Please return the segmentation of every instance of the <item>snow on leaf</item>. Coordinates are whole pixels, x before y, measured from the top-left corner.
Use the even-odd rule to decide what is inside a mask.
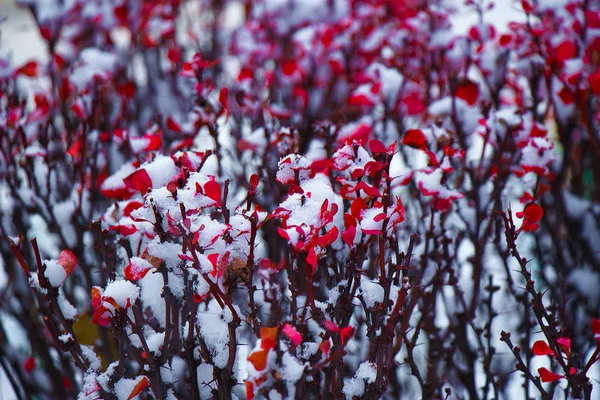
[[[124,274],[127,280],[134,281],[141,279],[154,267],[147,260],[137,257],[132,257],[129,263],[124,270]]]

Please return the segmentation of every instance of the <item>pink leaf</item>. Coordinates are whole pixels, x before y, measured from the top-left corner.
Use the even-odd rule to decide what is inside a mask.
[[[68,250],[62,250],[57,261],[57,262],[63,267],[68,277],[75,268],[77,263],[76,255],[75,257],[74,253]]]
[[[339,326],[332,321],[330,320],[325,320],[324,322],[323,320],[323,325],[325,328],[326,329],[331,332],[339,332],[340,330]]]
[[[282,331],[292,342],[294,346],[298,346],[302,341],[303,339],[301,334],[291,325],[286,323],[283,327]]]

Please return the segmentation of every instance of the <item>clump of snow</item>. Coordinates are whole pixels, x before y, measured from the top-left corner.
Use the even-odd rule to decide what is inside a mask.
[[[144,376],[140,376],[134,379],[122,378],[115,384],[114,390],[116,395],[119,400],[130,400],[138,396],[130,397],[132,393],[136,387],[136,385],[140,384],[143,380],[147,380],[148,378]]]
[[[76,308],[72,305],[66,297],[61,287],[59,290],[58,297],[57,301],[62,313],[66,319],[71,320],[75,320],[77,316],[78,312]]]
[[[374,382],[376,378],[377,372],[375,364],[368,361],[364,361],[359,367],[354,377],[350,379],[345,380],[343,392],[346,396],[346,399],[351,399],[355,397],[360,397],[364,395],[365,385]]]
[[[129,307],[134,304],[137,300],[139,296],[140,292],[140,288],[134,284],[128,281],[124,280],[118,280],[112,282],[108,284],[103,293],[103,297],[108,297],[113,299],[120,307],[125,308]]]
[[[374,307],[378,303],[383,303],[384,297],[384,290],[382,286],[377,282],[371,280],[365,279],[361,279],[360,287],[360,291],[362,295],[364,301],[367,307],[370,308]]]
[[[301,363],[293,356],[289,352],[285,352],[282,357],[282,367],[279,371],[283,380],[286,381],[286,385],[288,390],[288,394],[290,398],[294,398],[295,394],[295,388],[296,384],[300,379],[304,372],[306,365]]]
[[[58,339],[62,342],[66,344],[67,343],[73,340],[73,335],[70,333],[64,333],[66,334],[59,335]]]
[[[82,354],[85,359],[89,362],[89,369],[96,371],[100,370],[101,366],[101,361],[97,354],[93,350],[92,346],[84,345],[82,345],[81,348]]]
[[[56,288],[61,286],[67,277],[67,273],[63,266],[59,264],[57,260],[44,260],[44,264],[46,265],[46,269],[44,275],[48,280],[51,286]]]
[[[218,368],[224,368],[227,364],[229,356],[229,339],[227,322],[223,311],[215,301],[211,301],[206,309],[199,308],[197,315],[198,325],[200,328],[200,333],[213,357],[214,366]]]
[[[169,183],[177,173],[177,168],[172,158],[167,156],[158,156],[150,163],[143,166],[143,167],[151,178],[153,187],[158,188],[165,185]]]

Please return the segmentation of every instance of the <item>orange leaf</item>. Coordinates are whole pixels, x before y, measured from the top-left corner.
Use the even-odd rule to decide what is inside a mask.
[[[248,360],[252,363],[254,367],[257,371],[261,371],[265,369],[266,368],[267,360],[268,350],[264,349],[260,349],[250,354],[249,358],[248,356]]]
[[[147,377],[143,376],[138,383],[137,383],[132,391],[129,396],[127,400],[131,400],[132,399],[138,395],[146,388],[149,386],[149,381]]]
[[[275,347],[276,340],[279,327],[260,327],[261,348],[267,350],[271,349]]]

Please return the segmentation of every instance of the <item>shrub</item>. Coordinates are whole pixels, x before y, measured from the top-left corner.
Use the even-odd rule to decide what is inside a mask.
[[[48,50],[48,61],[34,60],[16,68],[4,57],[0,82],[0,236],[1,265],[0,363],[18,398],[266,398],[591,398],[593,365],[600,356],[600,252],[600,148],[598,95],[600,91],[600,9],[591,2],[519,1],[525,22],[511,22],[506,33],[482,21],[494,6],[483,1],[466,1],[481,19],[462,36],[452,29],[453,10],[437,1],[332,0],[328,1],[131,1],[53,2],[26,0]]]

